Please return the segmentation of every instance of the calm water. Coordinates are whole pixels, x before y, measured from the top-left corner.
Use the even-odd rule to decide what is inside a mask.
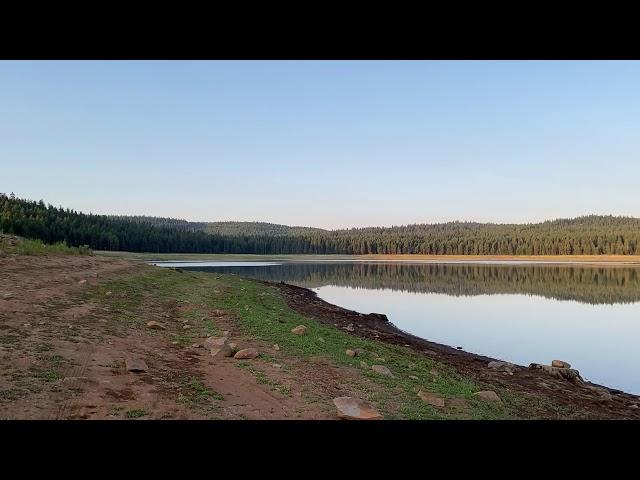
[[[640,267],[624,266],[469,263],[432,263],[426,264],[350,262],[311,263],[303,262],[274,263],[268,262],[174,262],[163,264],[189,269],[230,273],[271,281],[283,281],[315,290],[322,299],[343,307],[365,313],[384,313],[399,328],[426,339],[525,365],[532,363],[550,363],[552,359],[566,360],[579,370],[585,379],[640,395]]]

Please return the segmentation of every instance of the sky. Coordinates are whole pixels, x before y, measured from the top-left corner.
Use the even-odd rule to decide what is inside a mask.
[[[328,228],[398,225],[462,220],[523,223],[595,213],[640,216],[640,61],[257,61],[0,61],[0,191],[89,213],[164,216],[196,221],[257,221]]]

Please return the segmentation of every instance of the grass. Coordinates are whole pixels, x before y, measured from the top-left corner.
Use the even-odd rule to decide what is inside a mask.
[[[40,240],[15,237],[9,237],[4,235],[0,235],[0,251],[5,254],[28,255],[68,254],[69,255],[91,255],[94,253],[87,246],[71,247],[65,242],[59,242],[52,244],[47,244]]]
[[[146,416],[150,413],[147,412],[143,409],[133,409],[125,412],[125,417],[129,419],[139,418],[145,416]]]
[[[183,343],[192,343],[194,338],[218,333],[217,325],[206,315],[209,310],[224,310],[234,318],[242,333],[270,344],[279,343],[282,354],[306,358],[323,357],[335,365],[353,369],[359,373],[348,388],[375,404],[388,419],[446,419],[453,418],[496,419],[540,416],[540,412],[558,411],[559,418],[574,415],[542,400],[531,399],[510,391],[487,386],[460,375],[449,367],[406,348],[356,337],[336,328],[305,317],[289,308],[278,290],[267,285],[235,275],[171,270],[145,266],[137,273],[90,289],[84,294],[109,306],[112,317],[113,328],[125,336],[130,328],[145,328],[146,321],[155,320],[165,323],[187,319],[192,329],[176,333],[157,330],[146,330],[151,335],[168,335]],[[192,377],[182,382],[182,389],[178,400],[189,407],[213,412],[218,394],[209,390],[198,380]],[[462,410],[450,408],[436,409],[423,402],[417,395],[419,390],[425,390],[449,399],[464,399],[469,407]],[[248,368],[258,381],[288,396],[288,389],[268,378],[266,374],[252,366],[238,363],[239,368]],[[478,400],[473,393],[487,389],[495,390],[503,401],[501,405]],[[385,364],[394,375],[394,379],[382,376],[369,369],[373,364]],[[291,329],[298,325],[306,325],[306,336],[291,335]],[[347,348],[367,351],[365,355],[352,358],[344,353]],[[171,306],[171,319],[163,317],[170,302]],[[434,369],[438,371],[437,377],[429,373]],[[105,291],[113,291],[112,296],[105,296]],[[362,360],[368,364],[367,368],[360,366]]]

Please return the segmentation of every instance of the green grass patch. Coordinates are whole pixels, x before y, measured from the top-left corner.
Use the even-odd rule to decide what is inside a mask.
[[[145,416],[146,416],[150,413],[147,412],[143,409],[133,409],[125,412],[125,417],[129,419],[139,418]]]
[[[47,244],[40,240],[15,237],[0,236],[0,251],[7,254],[26,255],[42,255],[55,254],[78,255],[93,255],[92,250],[86,246],[75,247],[71,247],[65,242],[59,242],[52,244]]]

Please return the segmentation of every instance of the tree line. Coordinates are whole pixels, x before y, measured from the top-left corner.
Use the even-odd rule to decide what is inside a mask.
[[[640,255],[640,218],[590,215],[573,219],[562,219],[533,224],[499,224],[467,222],[329,230],[305,227],[295,227],[257,222],[190,222],[183,220],[138,216],[130,217],[87,214],[46,204],[42,200],[36,201],[17,198],[13,195],[0,194],[0,231],[42,240],[48,243],[65,241],[71,246],[86,245],[96,250],[116,250],[159,253],[232,253],[255,254],[428,254],[451,255]]]

